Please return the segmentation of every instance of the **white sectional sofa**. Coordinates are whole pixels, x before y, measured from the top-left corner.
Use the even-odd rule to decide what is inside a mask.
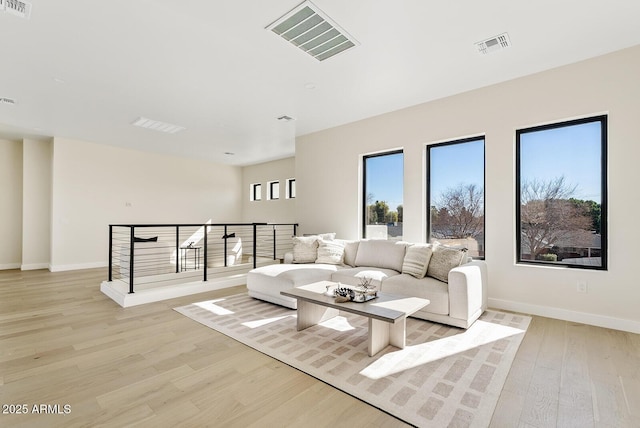
[[[315,237],[298,238],[294,236],[294,252],[286,255],[284,263],[265,266],[250,271],[247,276],[248,294],[255,298],[296,309],[296,300],[280,295],[281,291],[319,281],[329,280],[348,285],[358,285],[364,277],[370,278],[380,291],[387,293],[419,297],[429,299],[431,303],[413,315],[414,317],[468,329],[487,307],[487,267],[484,261],[469,259],[463,250],[438,245],[416,244],[384,240],[362,240],[358,241],[330,240]],[[297,251],[300,239],[306,241],[302,251]],[[313,242],[315,238],[316,255],[313,254]]]

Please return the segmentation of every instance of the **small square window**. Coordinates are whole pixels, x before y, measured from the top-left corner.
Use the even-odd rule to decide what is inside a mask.
[[[292,199],[296,197],[296,182],[295,178],[291,178],[286,180],[286,198],[288,199]]]
[[[250,185],[250,200],[253,201],[260,201],[261,199],[262,193],[261,184],[259,183],[255,183]]]
[[[272,182],[268,182],[268,190],[267,199],[270,200],[275,200],[279,199],[279,181],[270,181]]]

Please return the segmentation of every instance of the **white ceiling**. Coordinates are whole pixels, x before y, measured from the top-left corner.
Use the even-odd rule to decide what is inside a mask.
[[[208,0],[33,0],[30,21],[0,11],[0,56],[2,63],[0,96],[18,100],[16,106],[0,105],[0,138],[13,139],[42,136],[55,136],[216,161],[236,165],[246,165],[294,155],[296,136],[302,135],[640,44],[640,1],[636,0],[487,0],[483,1],[461,0],[439,1],[417,0],[314,0],[314,4],[355,38],[361,45],[320,63],[264,28],[298,4],[300,0],[256,0],[234,1]],[[507,32],[513,47],[482,57],[473,43]],[[130,126],[140,116],[187,127],[185,131],[171,135]],[[298,120],[284,123],[275,119],[285,114]]]

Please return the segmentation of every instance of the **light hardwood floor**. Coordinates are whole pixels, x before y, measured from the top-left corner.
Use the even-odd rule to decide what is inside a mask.
[[[401,421],[294,369],[180,315],[171,308],[193,302],[243,292],[243,286],[124,309],[99,292],[99,283],[106,278],[106,269],[56,273],[45,271],[0,271],[0,401],[5,411],[17,411],[9,405],[27,405],[28,414],[0,414],[0,426],[23,427],[123,426],[158,427],[192,426],[237,427],[371,427],[406,426]],[[640,335],[538,317],[534,318],[518,352],[493,417],[492,427],[640,427]],[[48,411],[58,411],[64,414],[34,413],[34,405],[49,405]]]

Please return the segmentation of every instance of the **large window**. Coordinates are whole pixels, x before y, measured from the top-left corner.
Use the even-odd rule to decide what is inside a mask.
[[[364,156],[363,161],[363,234],[364,238],[402,240],[403,192],[403,151],[396,151]]]
[[[484,188],[485,176],[484,137],[477,137],[431,145],[427,149],[427,204],[428,208],[427,223],[427,242],[438,242],[449,245],[460,245],[466,247],[470,256],[477,258],[484,258],[485,244]]]
[[[599,269],[606,269],[606,215],[607,211],[606,178],[607,116],[601,116],[520,130],[516,134],[516,178],[517,262]]]

